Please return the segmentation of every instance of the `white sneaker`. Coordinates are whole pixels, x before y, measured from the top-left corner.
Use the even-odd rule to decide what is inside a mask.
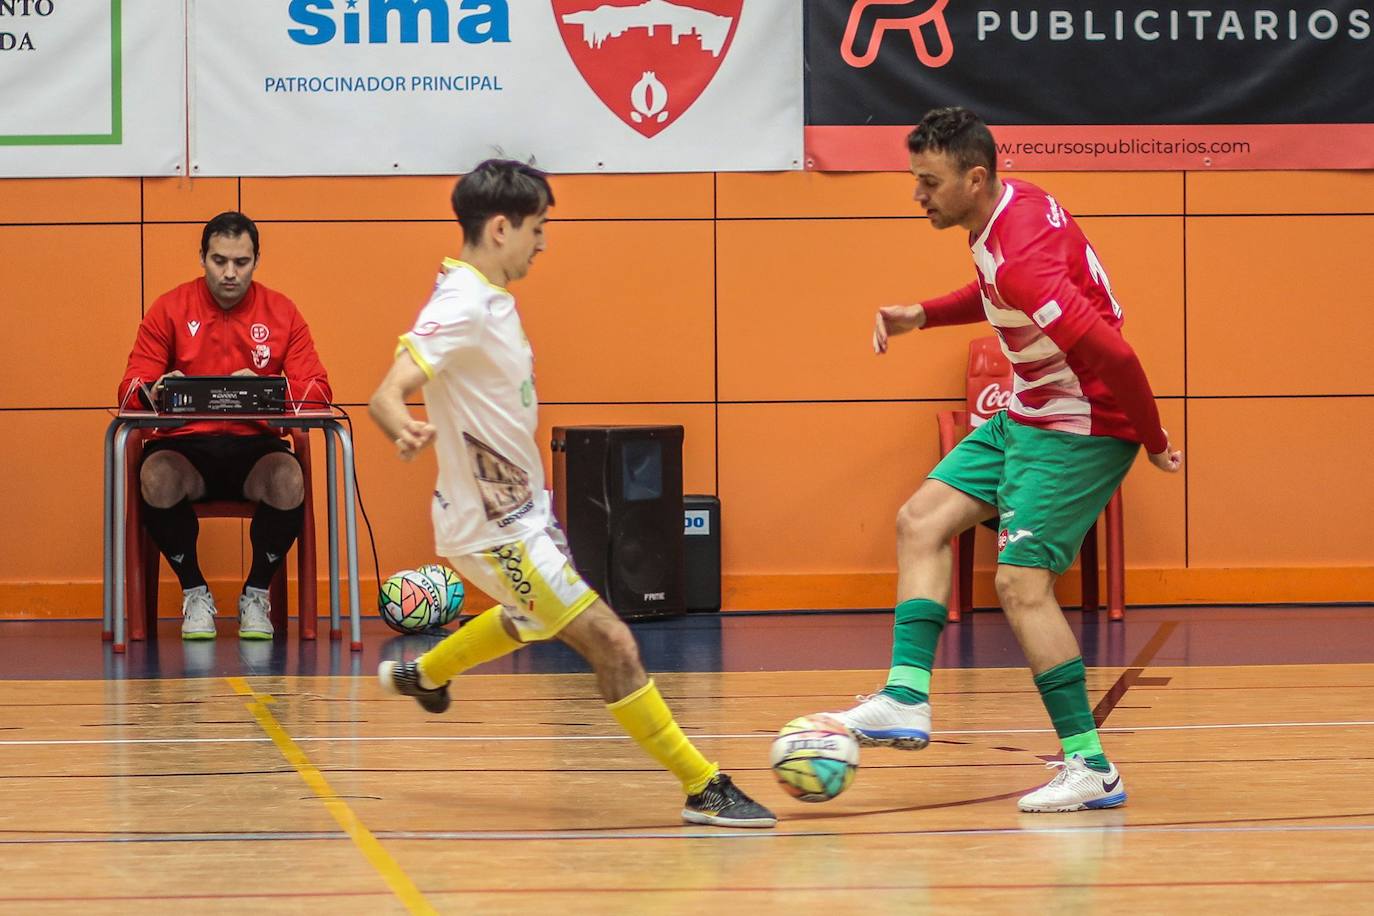
[[[1018,808],[1024,812],[1065,812],[1089,809],[1113,808],[1124,804],[1128,798],[1121,777],[1114,764],[1105,774],[1088,767],[1081,755],[1074,754],[1066,761],[1050,761],[1046,767],[1060,770],[1047,785],[1019,799]]]
[[[213,598],[206,585],[183,591],[183,623],[181,629],[181,635],[184,640],[205,640],[214,639],[216,635],[215,615],[217,610]]]
[[[238,603],[240,621],[239,634],[240,639],[253,639],[266,640],[273,639],[274,629],[270,619],[270,608],[269,593],[265,590],[246,586],[244,592],[240,597]]]
[[[859,744],[867,747],[880,746],[906,750],[920,750],[928,746],[931,727],[931,710],[928,702],[911,705],[902,703],[882,693],[876,693],[868,696],[856,695],[859,705],[842,712],[828,713],[843,723],[854,735]]]

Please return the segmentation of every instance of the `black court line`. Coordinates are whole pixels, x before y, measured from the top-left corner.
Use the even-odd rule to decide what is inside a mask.
[[[1324,822],[1374,818],[1374,812],[1354,812],[1325,815],[1308,815],[1138,823],[1081,824],[1032,828],[1010,827],[983,827],[861,831],[824,830],[778,831],[703,830],[678,823],[651,824],[633,828],[575,827],[546,830],[378,831],[377,839],[392,841],[505,842],[541,842],[672,841],[713,839],[746,841],[830,838],[907,837],[916,839],[929,838],[997,836],[1039,839],[1046,835],[1181,833],[1283,833],[1306,832],[1341,833],[1374,831],[1374,822],[1347,824],[1308,824],[1295,822],[1318,821]],[[39,833],[16,839],[0,839],[0,846],[67,845],[121,845],[132,844],[348,841],[349,837],[340,831],[275,831],[231,833],[181,831],[177,832],[131,831],[119,833],[67,831],[51,837]],[[874,812],[854,812],[854,817]]]
[[[997,884],[973,883],[863,884],[809,885],[785,884],[756,886],[688,887],[647,886],[585,887],[572,885],[545,887],[479,886],[423,889],[426,895],[469,897],[480,894],[511,896],[600,894],[605,895],[722,894],[841,893],[846,894],[903,891],[922,893],[933,891],[1020,892],[1038,890],[1152,889],[1230,887],[1329,887],[1339,885],[1374,885],[1374,879],[1333,877],[1324,879],[1294,879],[1104,882],[1058,882]],[[176,900],[239,900],[317,899],[391,897],[390,891],[347,891],[281,892],[194,894],[0,897],[0,903],[126,902]]]

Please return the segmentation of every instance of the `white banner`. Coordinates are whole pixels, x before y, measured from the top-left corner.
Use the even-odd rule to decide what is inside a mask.
[[[782,170],[802,167],[802,4],[793,0],[508,0],[191,0],[191,166],[196,175],[452,174],[493,156],[530,159],[551,172]]]
[[[17,177],[174,175],[184,173],[186,135],[184,62],[185,12],[183,0],[0,0],[0,176]]]

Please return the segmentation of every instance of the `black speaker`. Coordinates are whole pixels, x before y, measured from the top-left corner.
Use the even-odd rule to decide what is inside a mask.
[[[628,619],[676,615],[685,612],[684,529],[682,478],[683,426],[601,427],[554,427],[551,441],[555,514],[564,530],[579,574],[623,617]]]
[[[685,598],[686,609],[690,612],[707,611],[720,611],[722,604],[720,513],[720,500],[713,495],[685,495],[684,500],[684,544],[686,577]]]

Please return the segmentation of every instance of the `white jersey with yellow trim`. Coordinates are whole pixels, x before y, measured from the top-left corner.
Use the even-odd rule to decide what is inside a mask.
[[[437,554],[446,557],[458,557],[513,542],[551,522],[541,457],[535,441],[538,405],[534,385],[532,351],[521,324],[512,294],[490,283],[477,269],[462,261],[445,259],[433,293],[410,331],[400,337],[397,353],[406,349],[429,379],[422,389],[429,422],[435,427],[438,476],[432,509]]]

